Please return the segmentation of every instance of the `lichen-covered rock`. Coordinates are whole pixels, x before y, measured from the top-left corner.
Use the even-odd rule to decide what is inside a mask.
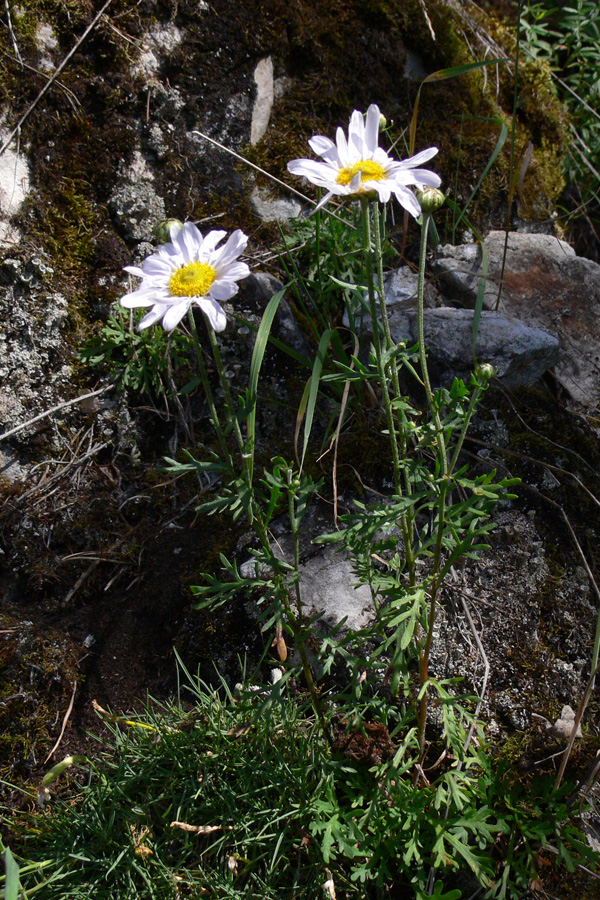
[[[0,381],[11,389],[0,392],[0,428],[3,433],[19,421],[43,410],[46,405],[52,405],[57,388],[64,387],[70,376],[70,367],[65,364],[63,330],[68,313],[67,298],[56,291],[48,290],[45,281],[54,274],[52,268],[39,256],[34,256],[26,262],[15,259],[5,259],[0,266],[0,316],[4,324],[0,336]]]
[[[17,248],[21,238],[21,233],[10,221],[19,211],[31,188],[31,172],[30,165],[27,155],[15,139],[6,149],[0,157],[0,249],[6,249]],[[0,129],[0,145],[9,137],[6,129]]]

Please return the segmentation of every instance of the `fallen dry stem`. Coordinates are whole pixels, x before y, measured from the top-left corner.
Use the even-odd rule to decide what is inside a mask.
[[[23,423],[6,432],[0,436],[0,441],[7,439],[13,436],[22,430],[48,417],[61,410],[94,397],[100,396],[112,388],[112,383],[99,389],[61,403]]]
[[[72,693],[68,707],[63,720],[61,730],[58,739],[45,760],[44,761],[43,765],[46,765],[53,755],[61,743],[70,715],[73,709],[77,686],[77,682],[74,680]]]

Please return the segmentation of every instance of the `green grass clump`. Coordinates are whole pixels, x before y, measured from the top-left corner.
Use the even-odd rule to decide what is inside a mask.
[[[188,896],[268,898],[297,896],[299,890],[318,897],[325,869],[317,864],[318,851],[308,829],[311,813],[327,791],[326,751],[298,706],[287,703],[275,704],[265,712],[260,699],[251,694],[239,700],[219,700],[214,694],[198,691],[192,710],[178,704],[149,708],[137,725],[114,726],[112,745],[91,766],[88,782],[75,786],[69,799],[53,799],[44,813],[25,825],[17,856],[27,857],[31,868],[21,866],[21,881],[29,896],[38,893],[47,900],[87,898],[172,898]]]
[[[458,900],[457,886],[468,869],[479,879],[486,897],[517,897],[535,875],[539,852],[550,839],[570,869],[579,853],[586,854],[564,804],[568,789],[552,790],[552,777],[540,777],[525,789],[502,761],[493,764],[482,746],[469,752],[464,771],[451,760],[431,773],[431,780],[416,788],[409,773],[417,747],[399,711],[384,722],[350,726],[350,716],[333,715],[328,740],[285,679],[274,687],[218,693],[196,683],[187,703],[149,704],[142,715],[131,720],[105,714],[113,734],[92,762],[84,784],[72,776],[76,766],[87,768],[85,757],[68,757],[45,777],[40,793],[47,800],[42,811],[15,814],[9,819],[11,850],[6,852],[6,890],[19,879],[23,897],[39,896],[47,900],[178,900],[185,897],[245,900],[287,900],[333,896],[326,885],[348,900],[394,896]],[[60,786],[54,799],[47,796],[66,778],[72,778],[70,787]]]

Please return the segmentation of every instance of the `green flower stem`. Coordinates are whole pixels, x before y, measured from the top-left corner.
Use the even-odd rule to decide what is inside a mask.
[[[243,472],[252,497],[251,502],[253,520],[250,524],[255,528],[263,549],[272,559],[277,594],[280,598],[300,655],[303,671],[311,697],[311,701],[324,733],[327,737],[328,732],[322,707],[312,672],[302,633],[302,607],[299,601],[298,616],[294,615],[289,599],[286,580],[278,568],[278,561],[272,554],[269,536],[260,505],[254,493],[245,446],[218,344],[214,330],[207,321],[207,328],[215,362],[231,420],[241,454]],[[298,568],[298,554],[296,553],[295,567],[296,579],[296,590],[299,597]]]
[[[244,468],[246,468],[245,443],[241,431],[230,389],[228,380],[226,376],[219,346],[214,330],[207,319],[206,321],[208,334],[221,385],[223,390],[231,422],[242,457]]]
[[[438,501],[438,522],[433,561],[427,629],[424,646],[419,651],[419,672],[421,688],[426,686],[429,675],[429,660],[433,636],[433,631],[437,610],[437,595],[441,584],[440,567],[445,521],[446,498],[450,487],[448,476],[449,471],[444,432],[440,416],[431,386],[427,364],[424,328],[424,290],[428,232],[429,228],[430,214],[424,211],[423,215],[420,250],[417,313],[419,352],[423,383],[429,408],[435,428],[437,443],[437,457],[442,479]],[[425,751],[425,732],[428,702],[428,690],[422,692],[418,716],[418,735],[421,753]]]
[[[386,350],[391,351],[396,347],[391,335],[385,295],[383,269],[383,255],[381,229],[378,202],[374,200],[371,204],[374,226],[373,230],[376,262],[377,268],[377,286],[381,318],[384,334]],[[414,584],[414,552],[412,539],[414,524],[412,514],[404,513],[401,517],[401,528],[405,545],[407,568],[411,585]],[[398,433],[390,428],[390,437],[394,445],[399,442],[401,459],[407,460],[407,441],[408,425],[404,411],[399,409],[399,429]],[[393,396],[396,401],[401,399],[397,361],[394,356],[390,361],[390,368]],[[402,466],[405,493],[410,494],[412,487],[408,466]],[[398,496],[402,496],[399,473],[395,466],[396,480],[396,488]],[[391,414],[393,420],[393,408]],[[398,459],[398,470],[400,465]]]
[[[369,207],[368,198],[361,197],[363,224],[363,244],[367,273],[367,284],[370,310],[372,321],[373,339],[380,383],[386,416],[392,452],[396,492],[402,497],[401,470],[396,427],[388,385],[388,380],[383,361],[376,301],[373,269],[371,231]]]
[[[368,198],[361,195],[361,202],[363,246],[363,252],[365,261],[367,278],[367,285],[369,301],[369,307],[372,320],[373,342],[379,368],[381,364],[381,344],[375,297],[375,293],[373,272],[372,249],[370,220]]]
[[[220,422],[216,408],[213,395],[203,357],[203,351],[200,343],[192,308],[188,310],[188,319],[196,350],[196,355],[201,379],[209,407],[212,424],[217,434],[224,460],[231,462],[231,458]]]
[[[461,429],[448,468],[448,476],[452,475],[460,453],[469,427],[480,397],[484,389],[479,383],[473,389],[467,411],[464,417]]]

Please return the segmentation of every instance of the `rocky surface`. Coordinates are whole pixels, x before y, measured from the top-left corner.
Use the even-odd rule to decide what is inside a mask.
[[[492,364],[502,382],[509,387],[520,387],[534,385],[545,372],[556,364],[559,358],[559,341],[556,335],[541,328],[531,326],[500,313],[483,312],[478,323],[475,352],[478,362]],[[468,382],[473,366],[473,339],[474,313],[470,310],[443,307],[424,311],[424,328],[432,377],[438,382],[451,382],[453,377],[459,377]],[[390,311],[390,331],[395,342],[405,341],[410,347],[418,342],[417,319],[416,310],[404,311],[394,306]]]
[[[556,376],[574,398],[588,406],[594,407],[600,399],[600,342],[598,336],[598,324],[600,313],[600,266],[590,260],[578,257],[567,243],[550,235],[510,233],[506,241],[506,256],[504,268],[505,232],[492,231],[484,241],[489,263],[483,303],[486,309],[497,309],[532,326],[545,328],[559,335],[561,349],[555,370]],[[482,258],[480,245],[467,244],[459,247],[443,246],[437,252],[434,268],[446,296],[474,308],[481,272]]]
[[[409,123],[418,82],[433,71],[466,61],[464,28],[478,51],[481,29],[454,20],[453,4],[428,0],[427,7],[437,38],[432,40],[418,0],[388,4],[240,2],[128,3],[115,0],[0,158],[0,433],[104,384],[98,371],[82,366],[78,350],[106,321],[127,282],[121,269],[153,251],[153,228],[165,215],[195,220],[202,229],[243,227],[251,236],[249,261],[256,272],[229,308],[232,323],[221,344],[234,384],[241,388],[253,344],[251,332],[270,296],[290,279],[271,252],[280,235],[276,222],[302,212],[304,203],[227,152],[232,150],[285,181],[287,159],[308,154],[307,136],[332,132],[353,110],[378,101],[399,134]],[[215,665],[233,685],[240,676],[240,656],[258,660],[271,636],[261,634],[250,599],[210,615],[194,611],[190,587],[219,568],[219,552],[230,552],[241,535],[227,520],[196,518],[195,484],[166,477],[163,460],[189,441],[199,456],[215,444],[201,393],[192,389],[178,397],[110,390],[29,425],[0,447],[1,669],[7,690],[0,699],[24,739],[17,752],[5,741],[2,769],[8,775],[13,751],[21,775],[37,774],[58,736],[75,686],[74,705],[59,753],[85,745],[85,730],[99,730],[90,701],[118,710],[133,709],[148,691],[165,698],[177,688],[174,646],[191,669],[216,682]],[[479,348],[506,374],[505,387],[490,390],[465,451],[475,468],[492,466],[524,478],[518,501],[500,515],[490,550],[445,585],[435,662],[439,674],[461,674],[478,691],[483,667],[461,599],[465,599],[491,664],[485,712],[495,736],[514,739],[522,755],[537,733],[537,714],[554,724],[564,705],[576,706],[586,677],[598,600],[559,509],[566,510],[594,572],[598,564],[598,453],[597,422],[586,410],[571,410],[539,390],[505,391],[522,362],[536,363],[521,384],[530,384],[555,358],[557,333],[562,348],[556,371],[573,396],[593,403],[598,396],[594,338],[598,298],[596,269],[552,236],[511,235],[501,317],[490,311],[482,316]],[[497,136],[493,118],[512,111],[512,82],[492,85],[474,74],[426,86],[421,95],[418,148],[437,144],[443,181],[467,198]],[[525,66],[516,152],[535,144],[522,187],[521,214],[549,215],[562,187],[559,159],[564,137],[564,115],[541,75]],[[471,312],[437,307],[473,296],[478,266],[474,247],[445,249],[427,294],[428,322],[438,322],[440,358],[449,353],[450,333],[461,347],[443,362],[460,374],[469,371]],[[10,6],[17,44],[25,62],[44,73],[53,73],[92,21],[89,2],[45,2],[43,20],[33,2]],[[373,398],[353,398],[340,443],[337,475],[349,497],[387,489],[390,475]],[[310,371],[269,349],[261,380],[260,453],[266,463],[276,452],[293,459],[297,406]],[[345,615],[355,628],[370,615],[365,593],[356,592],[347,559],[306,551],[303,587],[309,606],[332,624]],[[19,66],[8,31],[0,32],[7,68],[0,91],[3,136],[7,135],[40,91],[47,77]],[[385,279],[392,316],[407,323],[414,341],[415,229],[407,235],[404,264]],[[483,233],[504,221],[509,158],[501,155],[472,211]],[[315,348],[306,314],[289,288],[275,327],[277,337],[311,360]],[[545,359],[531,349],[505,354],[540,328]],[[477,118],[459,153],[455,125],[462,112]],[[490,278],[497,278],[501,237],[489,237]],[[329,397],[315,428],[321,438],[336,406]],[[178,385],[194,384],[189,362],[178,362]],[[318,462],[331,496],[332,452]],[[595,706],[583,731],[591,745],[598,735]],[[442,277],[455,257],[468,276]],[[32,710],[43,712],[34,729],[27,721]],[[511,330],[489,335],[492,320]],[[400,249],[398,210],[392,244]]]

